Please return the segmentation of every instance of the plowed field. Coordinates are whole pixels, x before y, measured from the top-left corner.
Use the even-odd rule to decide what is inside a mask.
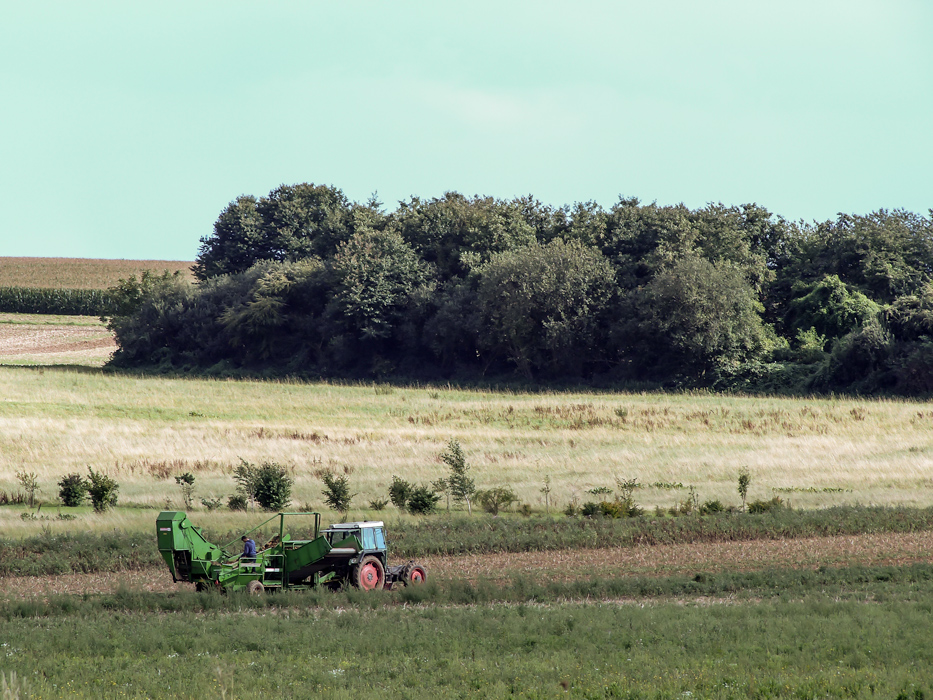
[[[770,540],[615,548],[422,558],[430,576],[442,581],[453,579],[508,581],[525,575],[538,582],[604,576],[661,576],[707,572],[762,570],[772,568],[815,568],[820,566],[871,565],[903,565],[920,562],[933,562],[933,532],[846,536],[789,540]],[[72,574],[45,578],[27,577],[0,578],[7,595],[21,598],[59,594],[109,593],[121,585],[137,590],[154,591],[191,590],[190,584],[174,584],[166,568],[159,567],[150,570],[94,574]]]
[[[106,362],[116,347],[112,334],[101,324],[91,321],[86,325],[74,325],[67,323],[0,323],[0,364],[19,364],[48,365],[67,364],[100,366]]]

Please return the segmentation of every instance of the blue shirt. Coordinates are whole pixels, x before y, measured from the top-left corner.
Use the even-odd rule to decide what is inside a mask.
[[[247,539],[244,544],[243,558],[256,556],[256,547],[255,542],[251,539]]]

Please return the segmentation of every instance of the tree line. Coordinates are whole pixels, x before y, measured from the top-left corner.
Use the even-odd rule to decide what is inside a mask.
[[[378,200],[352,202],[331,185],[282,185],[263,197],[240,196],[221,212],[210,235],[201,238],[193,285],[176,276],[129,278],[112,291],[122,303],[108,320],[119,346],[112,364],[221,372],[245,370],[320,376],[426,379],[499,378],[516,374],[528,381],[704,386],[764,391],[831,391],[926,393],[933,390],[933,219],[902,210],[884,210],[811,224],[789,221],[757,205],[660,206],[622,197],[608,210],[592,201],[554,208],[529,196],[505,200],[450,192],[433,199],[409,198],[388,212]]]

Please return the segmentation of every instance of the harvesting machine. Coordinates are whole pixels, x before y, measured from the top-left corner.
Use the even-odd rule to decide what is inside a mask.
[[[337,587],[348,583],[365,590],[389,588],[398,583],[406,585],[426,581],[426,569],[413,561],[399,566],[388,566],[384,523],[380,521],[341,523],[320,531],[320,513],[279,513],[244,534],[249,535],[278,519],[277,532],[265,544],[257,545],[256,556],[247,558],[231,549],[242,545],[240,539],[221,546],[208,542],[183,512],[163,511],[157,518],[158,547],[175,580],[194,583],[197,590],[246,591],[259,595],[266,590],[300,590],[322,585]],[[291,520],[297,517],[313,518],[313,538],[293,540],[285,528],[286,517]]]

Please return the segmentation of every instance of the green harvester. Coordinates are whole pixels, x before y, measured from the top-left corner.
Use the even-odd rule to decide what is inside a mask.
[[[413,561],[398,566],[388,567],[385,528],[383,521],[368,521],[336,524],[325,530],[320,530],[321,515],[315,512],[295,513],[278,513],[243,535],[248,536],[277,520],[277,533],[263,545],[257,545],[256,558],[245,558],[235,550],[242,546],[239,538],[223,546],[206,541],[199,527],[193,526],[184,512],[162,511],[157,518],[158,547],[176,582],[193,582],[197,590],[239,591],[243,589],[258,595],[266,591],[309,589],[318,586],[337,587],[350,584],[365,590],[375,590],[425,582],[426,569]],[[302,519],[307,527],[313,521],[313,538],[294,541],[286,530],[286,518],[291,522],[296,518]]]

